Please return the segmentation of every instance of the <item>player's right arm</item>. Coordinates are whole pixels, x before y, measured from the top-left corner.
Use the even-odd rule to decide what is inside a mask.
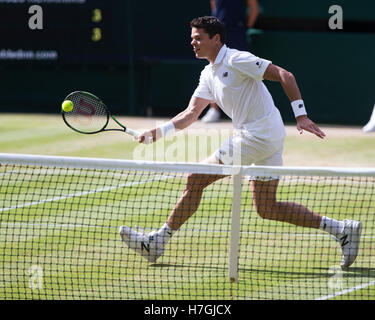
[[[200,115],[207,106],[211,101],[198,97],[193,96],[191,99],[189,104],[187,108],[171,120],[174,124],[176,129],[181,130],[182,130],[189,126],[194,122],[197,121]]]
[[[193,96],[190,101],[188,107],[183,111],[170,120],[173,124],[176,130],[182,130],[189,126],[197,120],[203,111],[211,101],[200,97]],[[163,136],[161,131],[159,127],[150,130],[143,133],[137,138],[140,143],[145,143],[148,141],[148,137],[152,136],[155,143],[159,138]]]

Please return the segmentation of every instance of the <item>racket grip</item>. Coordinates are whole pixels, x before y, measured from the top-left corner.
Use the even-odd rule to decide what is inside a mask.
[[[137,137],[141,134],[140,133],[131,129],[127,128],[126,127],[125,132],[135,137],[135,138],[139,138]]]
[[[131,129],[127,128],[126,128],[125,132],[133,136],[136,140],[140,134],[140,133]],[[148,139],[146,143],[147,144],[149,144],[153,142],[153,137],[151,136],[146,138],[148,138]]]

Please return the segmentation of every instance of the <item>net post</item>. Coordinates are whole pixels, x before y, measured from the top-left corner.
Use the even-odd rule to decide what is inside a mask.
[[[233,179],[232,202],[232,208],[230,244],[229,259],[229,278],[232,283],[238,281],[238,262],[239,252],[240,230],[241,201],[242,193],[242,167],[233,167],[233,173],[232,177]]]

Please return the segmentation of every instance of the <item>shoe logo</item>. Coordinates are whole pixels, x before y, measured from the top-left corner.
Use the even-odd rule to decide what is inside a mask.
[[[148,244],[143,243],[145,242],[141,242],[141,247],[142,251],[145,250],[148,252],[150,252],[150,245]]]
[[[342,241],[341,246],[344,247],[347,243],[348,245],[349,241],[347,241],[348,235],[343,236],[341,239],[340,237],[340,241]]]
[[[228,77],[228,72],[224,72],[223,75],[224,78]]]

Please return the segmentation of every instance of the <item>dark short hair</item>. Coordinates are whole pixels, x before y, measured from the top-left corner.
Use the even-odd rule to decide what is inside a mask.
[[[220,36],[221,42],[223,45],[226,41],[226,32],[225,25],[217,18],[213,16],[203,16],[205,17],[200,17],[193,19],[190,23],[190,27],[200,28],[204,30],[209,36],[211,38],[217,34],[221,35]]]

